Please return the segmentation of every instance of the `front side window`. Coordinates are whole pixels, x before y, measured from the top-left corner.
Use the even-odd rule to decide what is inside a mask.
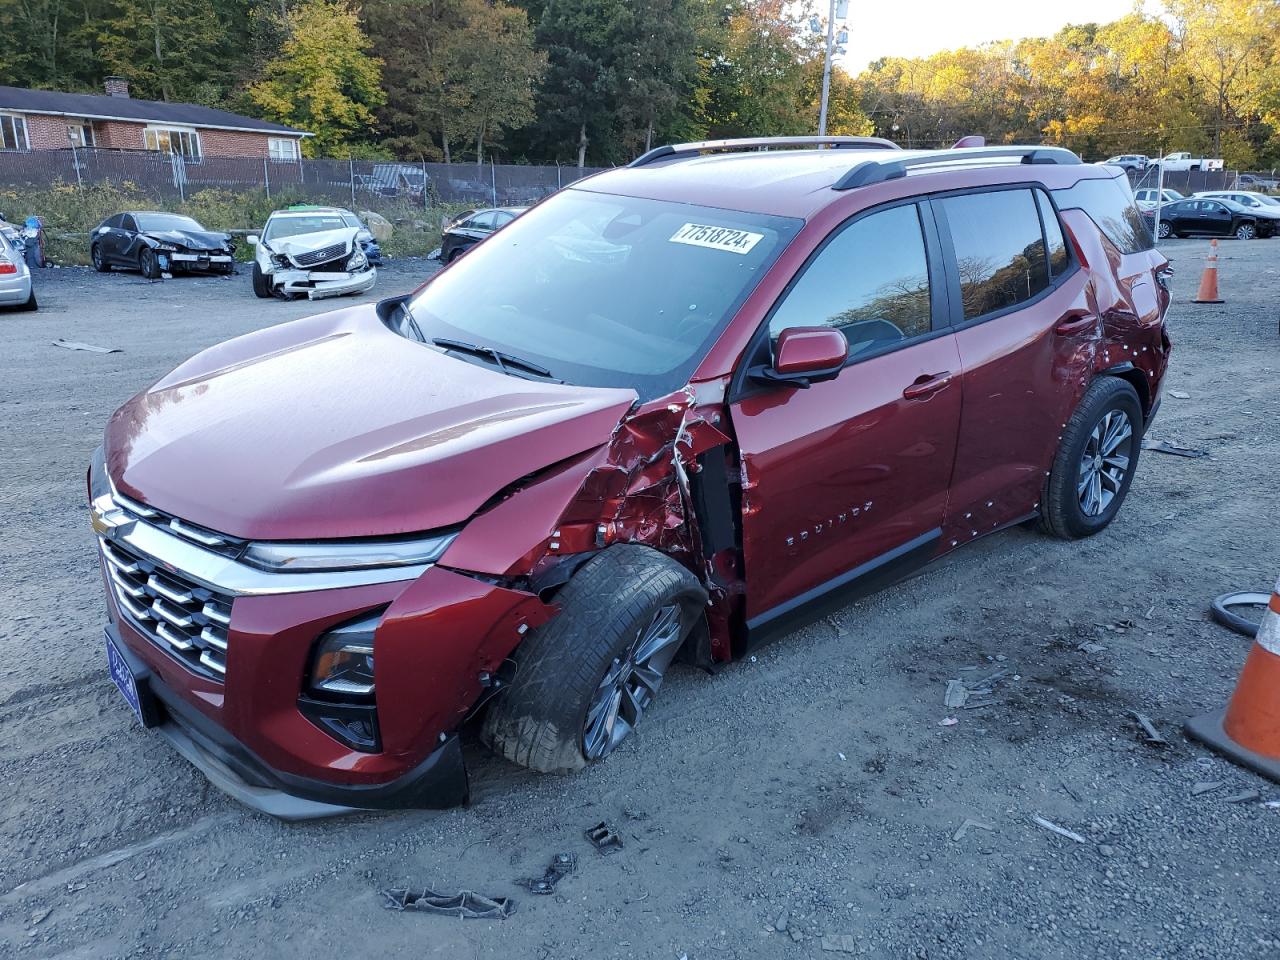
[[[148,150],[178,155],[189,161],[198,162],[201,158],[200,138],[196,131],[183,129],[151,127],[144,130],[144,146]]]
[[[291,138],[269,138],[268,143],[270,159],[288,161],[297,160],[299,155],[297,141]]]
[[[29,144],[25,118],[19,115],[0,115],[0,150],[8,150],[25,151],[29,149]]]
[[[941,207],[950,229],[961,287],[964,321],[972,320],[1015,307],[1035,297],[1049,286],[1046,252],[1039,214],[1031,189],[1017,189],[947,197],[934,201],[935,207]]]
[[[643,400],[662,396],[684,385],[710,346],[803,222],[796,219],[568,188],[525,213],[435,277],[408,304],[416,331],[427,344],[445,338],[499,350],[549,370],[554,378],[578,385],[634,388]]]
[[[929,333],[932,327],[928,263],[918,207],[910,204],[870,214],[839,231],[811,260],[770,319],[769,332],[773,340],[786,328],[829,325],[843,331],[848,342],[851,358]]]

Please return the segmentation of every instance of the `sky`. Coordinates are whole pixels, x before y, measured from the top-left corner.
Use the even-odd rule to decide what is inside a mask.
[[[956,47],[971,46],[990,41],[1050,35],[1068,23],[1107,22],[1123,17],[1133,8],[1133,0],[1075,0],[1070,4],[1025,0],[917,0],[906,3],[890,3],[850,0],[846,27],[849,32],[846,57],[841,58],[845,69],[856,76],[872,61],[884,56],[917,57]]]

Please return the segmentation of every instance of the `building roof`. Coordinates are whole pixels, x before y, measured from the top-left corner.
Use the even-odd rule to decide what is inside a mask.
[[[286,126],[201,105],[135,99],[131,97],[67,93],[5,86],[0,86],[0,111],[56,115],[99,120],[115,120],[144,123],[170,123],[213,129],[306,136],[310,134]]]

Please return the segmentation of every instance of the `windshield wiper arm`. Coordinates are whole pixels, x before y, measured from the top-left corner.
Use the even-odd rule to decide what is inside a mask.
[[[433,338],[431,342],[436,346],[449,350],[466,353],[491,359],[503,373],[510,374],[508,366],[519,368],[545,378],[554,379],[550,370],[535,363],[491,347],[485,347],[449,338]]]

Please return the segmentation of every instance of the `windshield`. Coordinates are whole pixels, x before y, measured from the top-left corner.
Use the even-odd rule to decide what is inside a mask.
[[[268,241],[313,233],[345,228],[347,225],[341,215],[334,213],[275,217],[270,219],[264,232],[263,239]]]
[[[182,231],[191,231],[204,232],[204,228],[196,220],[185,216],[169,214],[138,214],[135,218],[140,231],[147,232]]]
[[[427,341],[447,338],[499,350],[546,368],[558,379],[585,386],[633,387],[646,400],[682,387],[711,343],[801,224],[800,220],[569,189],[522,215],[432,280],[409,304],[411,315]]]

